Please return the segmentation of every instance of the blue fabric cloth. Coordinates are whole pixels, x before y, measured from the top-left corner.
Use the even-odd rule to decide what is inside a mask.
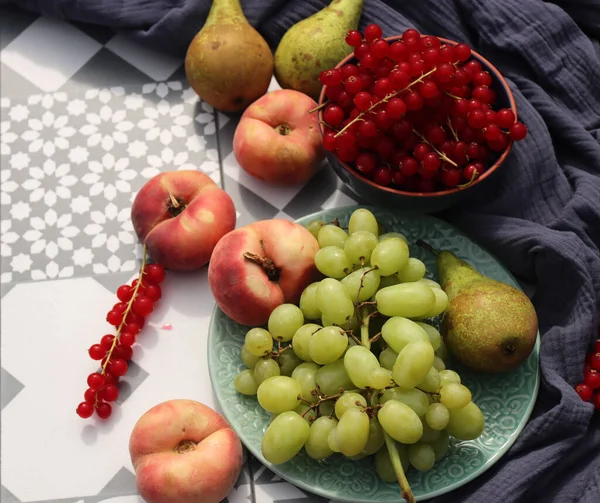
[[[534,303],[538,312],[542,337],[541,362],[542,380],[540,394],[533,416],[515,444],[493,468],[464,487],[434,501],[439,502],[495,503],[600,502],[600,421],[591,404],[582,402],[572,389],[582,378],[584,355],[595,339],[600,301],[600,0],[423,0],[418,1],[366,0],[360,27],[376,21],[389,37],[411,26],[424,32],[466,42],[494,63],[506,77],[514,93],[521,119],[529,126],[530,135],[516,145],[493,190],[476,203],[442,215],[492,251],[520,279],[535,286]],[[183,56],[189,42],[204,22],[211,2],[207,0],[23,0],[16,2],[27,8],[67,19],[100,24],[120,29],[146,45]],[[329,0],[242,0],[247,17],[273,47],[292,24],[322,8]]]

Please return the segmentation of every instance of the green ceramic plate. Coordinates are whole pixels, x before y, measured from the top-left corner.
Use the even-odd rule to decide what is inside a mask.
[[[379,481],[370,460],[351,461],[336,456],[321,462],[314,461],[303,453],[283,465],[271,465],[261,456],[261,439],[268,422],[268,415],[260,408],[255,397],[246,397],[237,393],[232,384],[237,373],[243,366],[240,361],[240,349],[247,329],[230,320],[217,308],[212,316],[208,341],[209,370],[214,391],[224,414],[247,448],[270,469],[284,479],[301,488],[329,499],[351,502],[403,502],[397,485]],[[484,432],[476,441],[454,441],[448,454],[430,472],[420,473],[413,470],[408,471],[408,478],[416,499],[422,501],[454,490],[479,476],[501,458],[515,441],[525,425],[531,413],[537,396],[539,384],[539,337],[531,357],[517,370],[509,374],[488,376],[472,374],[465,369],[454,366],[472,392],[474,400],[483,411],[486,423]],[[443,221],[428,216],[406,217],[387,210],[369,207],[388,231],[404,232],[409,241],[412,254],[427,263],[428,277],[435,279],[435,263],[433,257],[413,244],[420,237],[438,248],[449,249],[472,264],[485,275],[518,287],[514,278],[495,258],[456,229]],[[328,210],[305,217],[297,221],[303,225],[318,218],[328,222],[337,217],[342,226],[346,226],[350,215],[358,206]]]

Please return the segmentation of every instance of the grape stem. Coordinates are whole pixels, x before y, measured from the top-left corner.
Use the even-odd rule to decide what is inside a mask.
[[[378,333],[369,339],[370,343],[373,343],[380,339],[381,335],[382,335],[380,331],[379,333]]]
[[[464,184],[458,185],[457,187],[462,189],[467,188],[473,184],[479,174],[477,170],[475,169],[474,169],[470,180]]]
[[[435,153],[443,160],[448,163],[454,166],[454,167],[458,167],[458,165],[442,152],[439,150],[429,141],[420,133],[415,129],[413,127],[413,133],[419,137],[422,141],[423,142],[430,146]]]
[[[408,503],[415,503],[414,495],[406,477],[399,455],[395,441],[384,431],[384,437],[389,456],[397,478],[402,492],[402,496],[406,501]]]
[[[309,114],[313,113],[322,109],[326,107],[329,103],[329,101],[328,100],[308,111]]]
[[[380,105],[385,103],[394,97],[403,92],[409,89],[413,86],[422,81],[437,70],[435,66],[434,68],[423,74],[419,77],[400,90],[394,91],[372,105],[366,110],[360,113],[337,133],[334,137],[337,138],[344,132],[349,129],[352,125],[363,118],[367,114]]]
[[[416,242],[417,245],[433,254],[437,256],[439,254],[439,250],[436,249],[431,245],[425,241],[419,238]]]
[[[361,328],[360,326],[361,342],[362,346],[370,350],[371,344],[371,340],[369,334],[369,321],[371,317],[368,312],[368,307],[363,305],[360,309],[361,319],[360,318]]]

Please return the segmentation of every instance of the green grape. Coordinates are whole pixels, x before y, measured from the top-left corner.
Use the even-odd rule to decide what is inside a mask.
[[[426,443],[420,442],[409,446],[408,449],[409,463],[416,469],[423,472],[431,470],[435,463],[435,452],[432,446]]]
[[[423,283],[416,282],[414,283],[403,283],[379,289],[375,296],[378,311],[385,316],[399,316],[407,318],[415,318],[423,315],[430,311],[435,303],[435,295],[431,288]]]
[[[394,274],[389,276],[381,277],[380,282],[379,289],[382,289],[386,287],[395,285],[400,284],[400,280],[396,274]]]
[[[423,424],[421,420],[414,410],[407,405],[399,401],[391,400],[385,403],[378,412],[377,418],[386,433],[395,440],[404,444],[412,444],[417,442],[421,437],[423,433]]]
[[[348,294],[340,281],[332,278],[324,278],[320,283],[317,289],[316,296],[318,304],[323,316],[327,317],[333,324],[342,325],[354,314],[354,305]]]
[[[454,371],[449,369],[444,370],[440,371],[440,386],[442,387],[450,383],[461,383],[461,378],[458,373]]]
[[[434,353],[445,362],[447,362],[449,358],[449,352],[447,347],[443,339],[443,337],[440,341],[440,345],[438,349]]]
[[[254,377],[256,382],[258,386],[265,380],[271,377],[280,375],[280,368],[277,362],[269,357],[265,359],[260,359],[255,365],[253,369]]]
[[[321,228],[326,224],[323,220],[317,219],[310,222],[306,225],[306,227],[316,239]]]
[[[311,425],[309,435],[304,447],[308,456],[316,460],[321,460],[326,458],[333,454],[333,452],[329,447],[327,441],[329,434],[336,426],[338,421],[336,419],[325,416],[320,416]]]
[[[310,430],[310,425],[296,411],[287,411],[278,415],[268,426],[263,436],[262,443],[262,454],[269,463],[276,464],[281,464],[288,461],[298,454],[308,439]]]
[[[295,333],[292,339],[292,345],[294,353],[301,359],[307,362],[312,362],[309,351],[309,345],[312,335],[322,328],[322,326],[314,323],[308,323],[300,327]]]
[[[356,302],[362,302],[367,300],[373,296],[378,290],[380,283],[380,276],[376,269],[368,267],[363,267],[351,273],[340,281],[346,290],[350,298],[351,299]]]
[[[301,402],[294,411],[298,413],[304,419],[310,424],[317,418],[317,413],[316,408],[313,408],[307,404]]]
[[[450,438],[448,432],[445,430],[441,430],[439,438],[430,444],[434,450],[436,462],[441,460],[445,456],[449,449],[450,444],[449,442]]]
[[[234,386],[237,391],[242,394],[250,396],[256,395],[258,386],[254,377],[252,369],[245,369],[238,374],[234,380]]]
[[[376,356],[368,349],[363,346],[359,346],[357,345],[349,348],[346,352],[343,359],[345,369],[355,386],[359,388],[365,388],[369,386],[369,379],[372,371],[380,366]]]
[[[305,323],[304,316],[300,308],[294,304],[290,303],[285,303],[276,307],[271,313],[268,319],[268,329],[273,339],[278,340],[278,339],[284,342],[291,341],[295,332]]]
[[[440,392],[440,402],[450,410],[459,409],[467,405],[472,399],[471,391],[467,387],[460,383],[450,382],[441,387]]]
[[[350,262],[355,265],[360,265],[369,264],[372,252],[378,243],[378,239],[376,235],[368,231],[357,231],[350,234],[350,235],[344,244],[344,252]]]
[[[293,349],[290,348],[280,354],[278,359],[280,368],[280,375],[287,376],[291,376],[294,369],[304,361],[296,355]]]
[[[314,258],[315,265],[319,271],[326,276],[338,279],[345,277],[352,269],[352,263],[349,259],[344,250],[336,246],[326,246],[318,250]]]
[[[300,403],[298,397],[303,392],[300,383],[296,380],[290,377],[280,375],[271,377],[266,379],[258,386],[257,395],[258,401],[261,407],[267,411],[273,413],[280,413],[294,410]]]
[[[344,413],[351,408],[367,408],[367,402],[365,398],[360,394],[356,392],[345,392],[336,400],[334,409],[337,420],[341,419]]]
[[[355,388],[345,368],[344,360],[340,359],[338,361],[322,366],[317,373],[316,382],[322,394],[328,396],[333,395],[338,393],[340,389],[347,390]]]
[[[303,290],[299,300],[299,307],[303,314],[305,319],[310,320],[317,320],[321,318],[321,313],[317,302],[316,293],[319,283],[318,281],[310,284]]]
[[[392,370],[394,364],[397,358],[398,354],[390,347],[385,348],[379,355],[379,361],[382,367],[389,370]]]
[[[427,285],[431,288],[435,288],[442,289],[441,285],[437,282],[428,278],[424,277],[418,281],[418,283]]]
[[[391,400],[400,401],[409,407],[419,416],[424,416],[429,405],[429,399],[427,394],[422,391],[415,388],[408,390],[404,390],[398,387],[386,389],[380,399],[380,403],[383,404]]]
[[[420,441],[429,443],[434,441],[438,438],[440,434],[439,430],[432,429],[426,421],[426,416],[421,417],[423,432]]]
[[[429,324],[421,322],[417,322],[418,325],[425,330],[429,338],[429,340],[435,352],[440,346],[441,342],[441,337],[440,333],[437,328]]]
[[[373,213],[369,210],[365,208],[359,208],[352,213],[349,219],[348,227],[350,235],[358,231],[366,231],[378,236],[379,232],[379,225]]]
[[[409,343],[417,341],[429,342],[429,337],[426,331],[415,322],[407,318],[395,316],[388,319],[383,325],[381,329],[381,334],[387,345],[393,349],[396,353],[400,353]]]
[[[446,429],[450,435],[459,440],[473,440],[481,435],[484,429],[485,424],[484,417],[480,409],[475,403],[471,401],[465,406],[459,409],[454,409],[449,411],[449,421]]]
[[[333,326],[339,327],[343,330],[350,330],[353,326],[352,320],[356,317],[351,318],[344,323],[342,324],[333,323],[333,321],[328,318],[326,317],[328,316],[323,315],[321,319],[321,321],[322,327],[326,327]]]
[[[331,429],[327,438],[327,447],[335,453],[340,453],[341,449],[340,444],[337,438],[337,427],[339,423],[339,422]]]
[[[407,243],[401,239],[397,238],[391,238],[379,242],[372,252],[370,260],[371,267],[378,267],[378,271],[381,276],[389,276],[396,273],[407,265],[409,257],[409,249]]]
[[[245,341],[244,345],[251,354],[258,357],[264,356],[273,349],[273,338],[269,332],[262,328],[256,327],[250,329],[245,336]]]
[[[434,357],[434,362],[433,366],[438,372],[446,369],[446,366],[443,360],[437,356]]]
[[[413,257],[409,257],[407,264],[403,268],[398,271],[397,276],[401,282],[414,282],[418,281],[423,278],[426,272],[426,265],[420,260]]]
[[[432,346],[429,342],[419,341],[414,341],[405,346],[399,354],[392,370],[393,379],[399,387],[406,389],[414,388],[423,380],[433,365],[434,353]]]
[[[380,366],[373,369],[369,377],[369,387],[374,389],[381,390],[391,385],[392,379],[391,370],[386,369]]]
[[[316,376],[320,367],[316,363],[305,362],[297,366],[290,376],[299,383],[301,388],[301,397],[305,400],[309,401],[313,403],[317,401],[317,395],[312,393],[316,388]]]
[[[438,393],[440,390],[440,377],[439,372],[436,368],[432,366],[427,373],[425,377],[416,387],[426,392],[433,393]]]
[[[332,326],[327,326],[314,333],[309,342],[309,353],[312,360],[321,365],[332,363],[342,357],[348,345],[348,337],[340,327]]]
[[[449,412],[448,408],[444,405],[440,403],[431,403],[428,408],[425,415],[425,419],[428,425],[434,430],[440,430],[445,429],[447,425],[449,420]]]
[[[355,456],[346,456],[346,458],[351,460],[356,461],[364,458],[368,455],[362,452]]]
[[[348,233],[344,230],[338,226],[333,224],[326,224],[320,229],[317,238],[320,249],[329,246],[336,246],[343,249],[344,243],[348,237]]]
[[[251,370],[261,358],[252,354],[248,349],[244,343],[241,348],[240,353],[240,357],[242,362]]]
[[[333,417],[334,415],[334,407],[335,405],[334,400],[329,400],[322,402],[319,406],[319,411],[322,416],[328,416]]]
[[[336,439],[341,453],[349,457],[359,455],[366,445],[369,437],[370,428],[369,423],[369,417],[365,411],[357,408],[348,408],[345,412],[335,428],[336,434]]]
[[[389,483],[398,483],[397,475],[394,469],[386,446],[384,445],[375,455],[375,466],[376,472],[380,479]],[[409,466],[408,455],[408,446],[397,444],[397,448],[402,467],[403,467],[404,471],[408,470]]]
[[[431,288],[435,296],[435,301],[434,305],[430,311],[423,316],[423,318],[432,318],[441,314],[445,311],[448,305],[448,296],[444,291],[439,288]]]
[[[367,455],[371,455],[376,453],[382,448],[385,443],[384,431],[379,422],[376,418],[370,418],[369,423],[369,434],[368,438],[367,443],[363,449],[362,453]]]
[[[390,232],[383,233],[379,235],[379,238],[378,238],[380,242],[391,238],[397,238],[401,239],[407,243],[408,243],[408,241],[406,237],[403,233],[390,231]]]

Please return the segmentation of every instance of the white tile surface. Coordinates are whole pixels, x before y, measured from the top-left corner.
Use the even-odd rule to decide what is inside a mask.
[[[56,91],[64,84],[86,63],[92,58],[101,47],[99,43],[78,29],[63,21],[40,17],[13,40],[0,54],[0,60],[14,71],[31,82],[45,92]]]
[[[122,35],[116,35],[107,43],[105,47],[156,81],[167,80],[184,61],[183,60],[148,49]]]
[[[321,205],[325,209],[329,209],[351,205],[356,204],[356,201],[351,198],[339,190],[335,190],[334,193]]]
[[[305,183],[285,187],[272,185],[255,178],[246,173],[239,165],[233,152],[223,160],[223,168],[226,175],[230,177],[274,206],[278,209],[282,209],[295,197],[305,184]]]

